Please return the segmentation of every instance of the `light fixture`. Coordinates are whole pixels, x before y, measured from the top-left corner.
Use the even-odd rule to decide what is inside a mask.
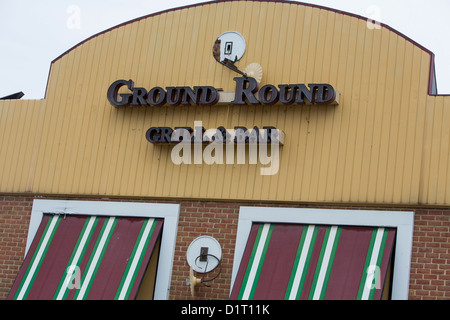
[[[221,263],[222,251],[219,242],[211,236],[200,236],[192,241],[187,250],[187,261],[190,267],[189,279],[186,279],[186,284],[190,286],[191,294],[193,297],[195,292],[194,290],[196,286],[202,283],[207,286],[206,282],[210,282],[217,278],[221,271]],[[219,266],[220,268],[219,272],[212,278],[206,280],[205,277],[199,278],[195,276],[194,272],[205,274],[209,273],[217,268]]]

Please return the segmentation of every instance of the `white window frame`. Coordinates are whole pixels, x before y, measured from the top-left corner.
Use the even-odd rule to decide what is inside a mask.
[[[295,223],[302,224],[335,225],[369,226],[378,227],[393,227],[397,229],[396,234],[395,256],[392,281],[392,300],[407,300],[408,297],[414,221],[414,212],[408,211],[392,211],[358,210],[322,209],[288,208],[272,207],[241,207],[240,209],[237,233],[231,285],[230,291],[232,290],[250,232],[253,223]]]
[[[36,234],[44,214],[63,214],[68,215],[73,214],[103,216],[134,217],[140,217],[163,218],[164,222],[159,254],[159,259],[155,285],[154,300],[164,300],[168,299],[170,286],[175,246],[178,224],[180,205],[176,204],[143,203],[133,202],[88,201],[64,200],[51,200],[35,199],[33,202],[25,254],[25,256]]]

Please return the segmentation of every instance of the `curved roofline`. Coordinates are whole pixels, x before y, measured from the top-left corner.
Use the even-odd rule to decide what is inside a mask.
[[[73,50],[90,40],[115,29],[140,20],[170,12],[195,7],[219,3],[223,2],[242,1],[265,2],[292,4],[305,6],[329,11],[367,21],[369,18],[359,15],[340,10],[319,5],[301,2],[285,0],[216,0],[210,1],[172,8],[143,16],[127,21],[95,34],[89,37],[70,48],[61,54],[51,62],[51,64],[47,81],[47,87],[51,70],[51,65]],[[430,65],[428,87],[428,95],[438,95],[435,83],[435,56],[433,52],[423,46],[397,30],[385,24],[372,19],[371,20],[375,23],[402,37],[407,41],[413,44],[413,45],[430,54]],[[45,99],[47,92],[47,88],[46,89],[44,99]]]

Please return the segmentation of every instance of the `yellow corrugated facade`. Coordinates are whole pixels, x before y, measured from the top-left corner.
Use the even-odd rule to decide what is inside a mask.
[[[183,8],[149,16],[114,28],[91,38],[52,62],[45,99],[37,101],[0,101],[0,164],[0,193],[20,193],[136,197],[150,197],[329,203],[450,205],[449,167],[450,96],[433,96],[428,94],[431,58],[430,53],[387,27],[369,28],[364,19],[322,8],[293,3],[253,1],[225,1]],[[133,79],[138,87],[207,85],[233,92],[237,74],[216,62],[212,55],[212,47],[217,36],[226,31],[238,31],[246,39],[246,53],[237,64],[240,69],[253,62],[260,63],[264,73],[261,84],[328,83],[341,93],[338,106],[296,105],[234,105],[116,108],[106,100],[106,93],[111,83],[119,79]],[[244,126],[274,126],[285,132],[285,143],[280,149],[280,165],[278,173],[272,176],[259,175],[260,164],[174,165],[170,157],[171,146],[150,144],[145,138],[146,129],[156,126],[193,126],[195,121],[202,121],[204,128]]]

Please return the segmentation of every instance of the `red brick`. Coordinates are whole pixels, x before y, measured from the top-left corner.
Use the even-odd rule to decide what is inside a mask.
[[[180,203],[180,213],[175,250],[170,294],[169,299],[227,299],[230,291],[231,275],[233,265],[235,242],[240,206],[248,206],[249,203],[182,200],[178,202],[162,199],[155,199],[150,202]],[[413,300],[426,299],[450,299],[450,210],[436,210],[404,208],[415,211],[412,256],[411,262],[409,298]],[[5,195],[0,197],[0,299],[5,299],[23,260],[29,221],[33,197]],[[195,297],[191,297],[189,287],[185,285],[185,281],[189,276],[189,268],[186,261],[186,251],[191,241],[201,235],[209,235],[218,239],[222,247],[222,274],[211,283],[211,287],[200,286],[196,288]],[[300,205],[265,203],[253,203],[254,206],[302,207]],[[390,208],[372,208],[378,210],[390,210]],[[125,201],[124,198],[112,201]],[[316,206],[322,208],[327,208],[327,206]],[[354,207],[348,209],[360,209]]]

